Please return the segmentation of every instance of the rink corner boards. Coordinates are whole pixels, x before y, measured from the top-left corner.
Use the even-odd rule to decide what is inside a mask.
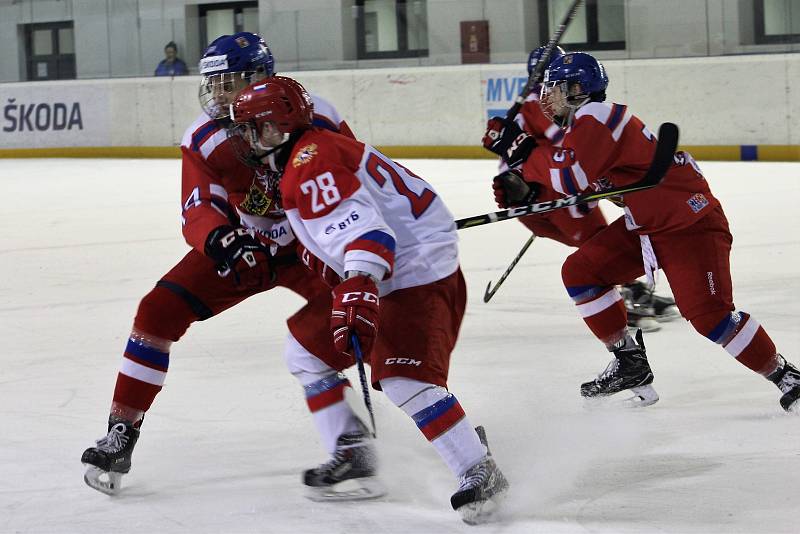
[[[180,157],[180,150],[178,146],[160,147],[143,147],[64,147],[42,148],[0,148],[0,158],[176,158]],[[691,145],[678,147],[689,152],[698,160],[713,161],[800,161],[800,145]],[[479,146],[377,146],[378,149],[391,158],[421,159],[493,159],[495,156]]]

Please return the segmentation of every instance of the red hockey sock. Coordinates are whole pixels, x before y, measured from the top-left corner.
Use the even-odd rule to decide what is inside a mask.
[[[134,330],[129,338],[117,378],[111,411],[112,414],[134,422],[139,420],[150,407],[155,397],[162,389],[168,368],[169,358],[169,349],[171,342],[142,334]]]
[[[615,345],[627,334],[627,317],[624,302],[620,293],[615,287],[582,286],[578,287],[566,287],[580,314],[594,335],[608,347]]]
[[[715,342],[723,346],[727,352],[748,368],[764,376],[771,374],[778,367],[779,361],[775,345],[767,333],[755,319],[745,312],[734,311],[723,313],[720,321],[720,313],[704,315],[691,319],[692,324],[699,332]]]

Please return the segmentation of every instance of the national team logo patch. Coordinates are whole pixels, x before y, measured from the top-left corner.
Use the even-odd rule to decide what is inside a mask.
[[[313,143],[301,148],[297,153],[293,160],[292,165],[296,168],[309,162],[317,153],[317,145]]]
[[[687,203],[693,212],[696,213],[700,212],[702,209],[709,205],[709,202],[705,196],[701,193],[697,193],[690,198]]]
[[[268,196],[255,184],[251,184],[250,188],[242,202],[240,203],[240,207],[244,212],[259,216],[264,216],[268,213],[269,209],[272,204],[272,199]]]
[[[238,37],[237,39],[236,37],[236,42],[240,47],[241,48],[246,48],[250,45],[249,44],[248,40],[244,37]]]

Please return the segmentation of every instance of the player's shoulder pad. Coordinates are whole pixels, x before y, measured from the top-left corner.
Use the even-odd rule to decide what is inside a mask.
[[[602,102],[589,102],[583,106],[575,113],[575,122],[584,117],[594,119],[594,120],[603,124],[607,121],[611,113],[612,107],[612,103]]]
[[[285,185],[290,186],[297,181],[302,181],[309,176],[315,176],[327,172],[331,172],[337,177],[354,176],[358,169],[365,150],[363,143],[348,137],[336,134],[322,128],[313,128],[304,134],[295,144],[287,161],[282,181],[286,181]]]
[[[305,219],[307,214],[315,217],[324,216],[342,199],[346,199],[361,187],[357,174],[364,152],[364,144],[350,138],[319,128],[315,128],[303,134],[293,148],[285,167],[280,186],[286,210],[299,208]],[[320,190],[327,190],[332,188],[338,192],[327,199],[324,210],[320,210],[318,202],[312,209],[308,209],[308,193],[316,188],[306,182],[314,182]]]
[[[598,123],[611,132],[615,140],[618,139],[621,132],[631,118],[626,105],[609,102],[591,102],[581,108],[576,114],[575,123],[581,122]]]
[[[207,114],[203,113],[187,129],[182,137],[181,146],[190,151],[201,153],[203,158],[208,158],[216,147],[224,143],[227,139],[227,132],[218,122],[210,118]]]
[[[327,129],[335,132],[339,132],[342,119],[336,108],[332,103],[316,94],[310,94],[314,106],[313,121],[313,125],[317,127]]]

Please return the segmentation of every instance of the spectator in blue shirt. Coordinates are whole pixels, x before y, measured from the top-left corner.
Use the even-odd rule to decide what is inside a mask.
[[[180,76],[188,74],[188,70],[184,61],[177,57],[177,44],[171,41],[164,47],[165,59],[159,63],[155,71],[155,76]]]

